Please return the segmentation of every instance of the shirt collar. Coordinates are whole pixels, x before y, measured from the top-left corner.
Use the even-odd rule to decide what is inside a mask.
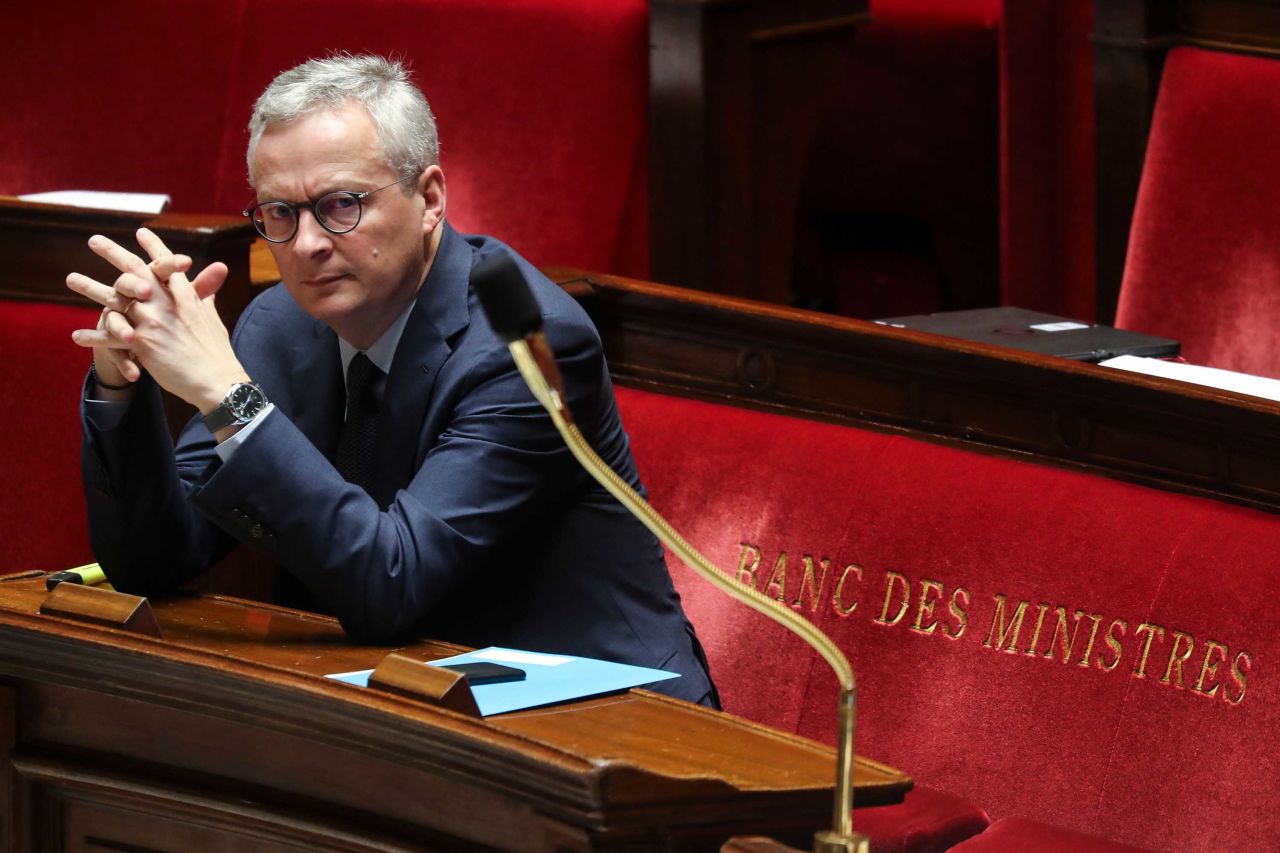
[[[385,374],[389,374],[396,350],[417,299],[410,302],[391,326],[363,353]],[[339,336],[338,340],[344,379],[344,383],[349,364],[359,350]]]

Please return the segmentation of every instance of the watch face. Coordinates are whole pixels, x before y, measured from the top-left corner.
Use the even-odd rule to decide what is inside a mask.
[[[265,399],[258,387],[248,383],[242,383],[233,388],[228,396],[227,405],[240,421],[250,419],[265,407]]]

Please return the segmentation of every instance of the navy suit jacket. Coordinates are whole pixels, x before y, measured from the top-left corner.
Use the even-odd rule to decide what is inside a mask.
[[[258,296],[241,316],[232,340],[242,364],[278,409],[265,417],[224,465],[199,417],[186,426],[175,449],[167,436],[157,387],[145,378],[119,424],[98,430],[87,416],[83,463],[93,545],[104,570],[116,588],[143,595],[172,590],[220,559],[239,539],[263,549],[357,640],[379,642],[426,636],[477,646],[495,645],[589,656],[680,672],[654,688],[696,702],[714,695],[700,646],[683,612],[656,540],[580,468],[519,376],[506,347],[493,332],[468,284],[472,266],[487,254],[511,250],[493,239],[460,235],[447,224],[436,257],[416,300],[387,377],[379,424],[379,454],[373,495],[345,481],[331,463],[343,415],[344,395],[336,334],[301,310],[281,284]],[[619,418],[597,331],[577,303],[520,258],[516,258],[543,309],[544,329],[564,375],[567,401],[585,435],[605,460],[634,487],[641,486]]]

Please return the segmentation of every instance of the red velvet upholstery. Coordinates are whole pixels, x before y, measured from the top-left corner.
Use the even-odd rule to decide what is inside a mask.
[[[638,462],[656,505],[713,562],[798,608],[846,649],[860,677],[859,751],[913,773],[919,784],[971,800],[998,818],[1020,815],[1126,843],[1204,850],[1256,850],[1280,829],[1280,778],[1266,757],[1275,751],[1277,689],[1266,665],[1280,649],[1269,591],[1280,582],[1280,522],[1273,516],[1212,501],[881,433],[622,389],[619,398]],[[727,710],[829,742],[833,740],[835,679],[808,648],[759,616],[730,602],[673,560],[673,575],[704,642]]]
[[[6,71],[0,75],[0,99],[6,110],[5,132],[0,133],[0,193],[12,194],[61,189],[89,189],[170,193],[175,210],[211,212],[228,74],[234,58],[235,37],[243,23],[245,0],[131,0],[127,3],[104,3],[93,0],[54,0],[6,4]]]
[[[307,58],[337,50],[377,52],[405,57],[432,103],[441,128],[442,158],[450,191],[449,217],[462,230],[487,232],[506,240],[536,263],[569,265],[642,277],[647,273],[647,8],[645,0],[383,0],[355,4],[326,0],[198,0],[181,3],[140,0],[109,4],[64,0],[53,3],[20,3],[8,12],[7,72],[0,76],[0,96],[8,111],[8,131],[0,136],[0,193],[11,194],[68,187],[169,192],[179,211],[236,213],[250,197],[244,162],[247,123],[253,100],[276,73]],[[136,55],[122,62],[123,44]]]
[[[855,808],[853,818],[854,830],[870,837],[873,853],[932,853],[949,850],[952,846],[983,831],[989,823],[986,812],[966,800],[929,787],[915,786],[900,805],[865,808]]]
[[[1141,853],[1141,848],[1097,838],[1073,831],[1022,818],[1006,818],[991,825],[985,832],[962,843],[953,848],[954,853]]]
[[[76,396],[90,361],[86,352],[70,342],[73,329],[91,327],[97,320],[97,312],[80,308],[0,301],[0,360],[9,379],[5,382],[6,414],[0,421],[0,471],[4,472],[0,496],[0,574],[31,570],[57,570],[91,561],[79,471],[80,430]]]
[[[1176,48],[1167,57],[1155,112],[1132,227],[1116,325],[1179,339],[1190,362],[1280,378],[1280,144],[1280,103],[1274,95],[1280,85],[1280,61],[1186,48]]]

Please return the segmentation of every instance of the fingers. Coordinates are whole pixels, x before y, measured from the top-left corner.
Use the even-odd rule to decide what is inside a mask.
[[[113,311],[126,313],[135,301],[150,298],[150,285],[136,279],[126,282],[118,280],[117,287],[110,287],[78,273],[72,273],[67,276],[66,283],[69,289]]]
[[[190,259],[185,256],[187,263],[180,269],[175,256],[155,233],[146,228],[139,228],[136,234],[139,243],[152,259],[151,269],[160,281],[167,282],[171,293],[177,298],[195,296],[184,273],[191,266]]]
[[[139,244],[147,253],[153,262],[171,259],[175,257],[161,239],[148,228],[139,228],[136,234]]]
[[[198,274],[191,283],[197,297],[203,300],[211,297],[217,293],[226,280],[229,272],[228,268],[224,263],[216,262],[207,267]]]
[[[93,235],[88,242],[89,248],[95,253],[110,263],[122,273],[130,273],[139,277],[147,277],[150,273],[146,264],[136,255],[103,235]]]
[[[123,314],[108,309],[101,316],[97,328],[76,330],[72,334],[73,342],[84,347],[102,347],[116,349],[129,349],[136,340],[136,332]]]
[[[158,281],[163,283],[176,273],[183,271],[190,266],[189,259],[186,267],[180,269],[178,260],[179,256],[173,255],[169,255],[164,257],[153,260],[148,266],[148,268]]]
[[[100,326],[114,339],[127,347],[132,345],[136,339],[136,331],[126,318],[124,314],[108,310],[104,315]]]
[[[106,358],[111,364],[123,377],[128,383],[136,383],[141,377],[141,367],[129,355],[128,351],[109,349],[95,354],[95,359]]]

